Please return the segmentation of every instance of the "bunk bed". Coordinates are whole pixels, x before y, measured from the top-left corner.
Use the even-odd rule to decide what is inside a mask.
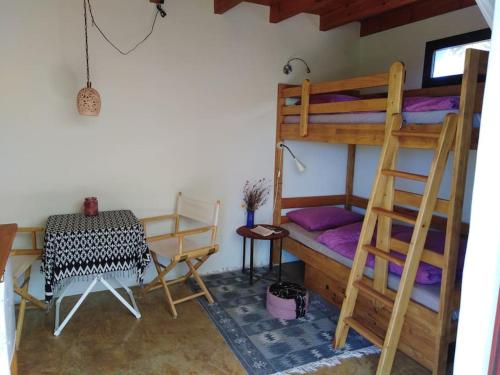
[[[425,89],[403,91],[405,71],[402,62],[393,63],[389,72],[362,77],[312,84],[306,80],[299,86],[279,84],[278,91],[276,141],[302,141],[347,144],[346,184],[344,194],[327,196],[283,197],[283,149],[278,147],[275,152],[275,174],[274,178],[275,200],[273,215],[273,224],[285,226],[291,232],[282,247],[305,262],[305,285],[341,308],[352,262],[350,258],[317,242],[319,232],[309,231],[292,222],[285,213],[293,209],[328,206],[344,206],[348,211],[355,207],[365,210],[369,199],[353,194],[356,145],[382,145],[393,114],[402,114],[406,121],[400,130],[418,133],[418,137],[400,138],[402,147],[429,149],[434,147],[446,113],[455,112],[458,117],[456,134],[453,147],[452,160],[451,187],[448,199],[437,199],[430,228],[445,233],[440,253],[425,248],[421,260],[429,265],[440,270],[440,282],[432,285],[415,284],[398,347],[403,352],[436,374],[445,373],[449,346],[456,338],[458,310],[460,303],[460,280],[457,276],[457,264],[459,260],[459,249],[468,231],[468,225],[461,222],[469,149],[476,149],[479,131],[477,114],[481,111],[484,86],[480,81],[486,73],[488,52],[468,49],[462,85]],[[440,97],[450,95],[460,96],[457,110],[440,111],[429,116],[410,115],[402,111],[405,98],[418,97]],[[375,332],[384,332],[391,312],[368,296],[360,296],[355,314]],[[394,211],[414,216],[422,196],[413,192],[396,191],[394,195]],[[398,276],[377,268],[365,270],[365,277],[377,282],[385,282],[389,285],[385,292],[389,298],[394,298],[399,282]],[[409,245],[393,236],[390,249],[404,255]],[[356,96],[356,101],[344,98],[319,103],[315,98],[329,94]]]

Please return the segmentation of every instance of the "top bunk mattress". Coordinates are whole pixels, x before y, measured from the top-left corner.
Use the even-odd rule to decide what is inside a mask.
[[[312,124],[349,123],[385,123],[386,117],[386,112],[358,112],[356,113],[320,114],[309,116],[309,123]],[[410,124],[428,124],[443,123],[445,116],[449,113],[458,113],[458,110],[433,110],[435,111],[415,112],[403,112],[403,122]],[[301,116],[295,115],[284,116],[284,124],[299,124]],[[481,114],[476,112],[473,116],[473,127],[478,129],[481,119]]]
[[[351,268],[354,261],[330,249],[326,246],[316,241],[316,239],[323,231],[308,231],[294,223],[290,222],[280,225],[290,232],[289,237],[298,241],[310,248],[342,264],[347,267]],[[440,284],[425,285],[419,284],[415,284],[413,289],[411,298],[415,301],[423,305],[436,312],[439,310],[439,306]],[[392,273],[388,273],[388,287],[395,292],[398,289],[400,278]],[[365,267],[364,275],[373,279],[373,269]]]

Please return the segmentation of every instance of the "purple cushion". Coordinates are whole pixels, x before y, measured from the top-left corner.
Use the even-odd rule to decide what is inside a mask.
[[[349,259],[354,259],[359,237],[361,231],[362,223],[355,223],[326,231],[315,239],[337,253]],[[441,269],[421,261],[417,271],[416,282],[420,284],[436,284],[441,282]],[[425,248],[442,254],[444,249],[445,235],[443,232],[429,231],[426,241]],[[392,237],[405,242],[410,242],[412,234],[412,228],[399,225],[393,225],[392,232]],[[466,245],[466,241],[464,238],[460,244],[459,257],[457,271],[457,278],[461,278],[465,255]],[[389,271],[394,274],[401,275],[403,268],[395,264],[389,263]],[[366,263],[367,267],[374,268],[374,257],[369,255]],[[392,251],[391,254],[404,260],[405,256]],[[375,235],[372,243],[375,243]]]
[[[417,273],[417,282],[424,284],[433,284],[441,282],[441,275],[442,271],[438,268],[423,262],[421,262]],[[444,254],[445,234],[446,233],[437,231],[431,230],[428,233],[425,245],[425,248],[440,254]],[[464,265],[465,255],[467,243],[467,239],[465,238],[460,239],[456,278],[461,280]],[[395,238],[405,242],[410,242],[412,234],[410,231],[405,233],[399,233],[393,236]],[[402,271],[402,267],[394,264],[390,264],[390,271],[401,276]],[[402,258],[406,258],[403,255],[397,254],[396,255]]]
[[[289,219],[300,226],[309,231],[316,231],[334,228],[361,221],[363,220],[363,216],[359,214],[338,207],[328,206],[322,206],[320,207],[305,208],[289,212],[286,214]]]
[[[315,104],[330,103],[339,102],[352,101],[359,100],[360,98],[352,96],[339,94],[331,94],[325,93],[327,94],[314,94],[310,96],[309,101],[310,104]],[[297,105],[298,105],[302,104],[301,103],[300,99]]]
[[[420,112],[440,110],[458,109],[459,107],[460,98],[457,96],[446,96],[444,97],[408,97],[404,99],[403,110],[405,112]]]

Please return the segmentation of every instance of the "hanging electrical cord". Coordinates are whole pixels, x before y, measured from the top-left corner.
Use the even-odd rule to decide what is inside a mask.
[[[123,55],[127,55],[135,50],[150,37],[154,30],[158,15],[159,13],[162,17],[166,17],[166,12],[162,9],[160,5],[157,5],[155,14],[151,28],[148,34],[132,48],[127,51],[122,50],[108,38],[96,22],[94,17],[90,0],[84,0],[87,2],[90,14],[91,20],[92,18],[92,23],[97,29],[103,38],[118,52]]]

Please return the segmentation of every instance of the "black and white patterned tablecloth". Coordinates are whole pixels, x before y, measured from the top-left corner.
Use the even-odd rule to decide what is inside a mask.
[[[55,215],[48,217],[45,234],[45,249],[42,259],[42,271],[45,275],[45,293],[47,302],[51,300],[71,278],[76,277],[83,279],[93,275],[100,275],[111,277],[127,276],[136,273],[139,283],[142,283],[144,272],[150,260],[148,247],[146,243],[144,229],[132,212],[128,210],[118,210],[116,211],[104,211],[93,217],[87,217],[82,214]]]

